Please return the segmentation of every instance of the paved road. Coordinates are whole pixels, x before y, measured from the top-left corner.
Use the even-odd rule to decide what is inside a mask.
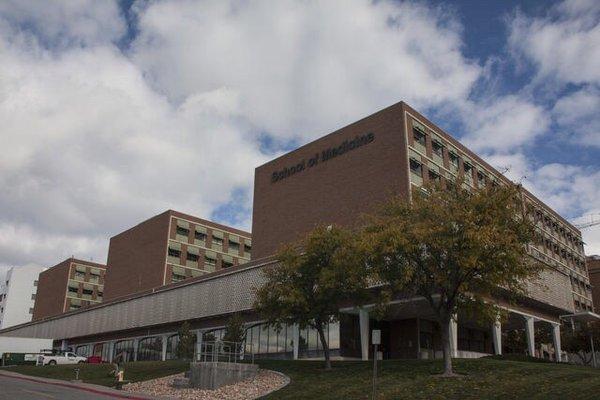
[[[47,400],[51,399],[64,400],[103,400],[125,398],[121,395],[113,395],[107,394],[105,395],[71,387],[66,387],[47,383],[37,382],[11,377],[4,375],[0,375],[0,399],[3,400]]]

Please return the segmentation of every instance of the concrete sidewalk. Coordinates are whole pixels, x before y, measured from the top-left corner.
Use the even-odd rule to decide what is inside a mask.
[[[123,391],[117,390],[103,386],[85,383],[77,383],[73,382],[33,376],[25,375],[4,370],[0,370],[0,378],[3,382],[3,392],[7,393],[11,388],[20,393],[19,398],[27,397],[33,399],[49,398],[90,400],[90,398],[107,399],[153,400],[164,400],[169,398],[152,396],[136,393],[130,393]],[[0,399],[3,398],[0,392]]]

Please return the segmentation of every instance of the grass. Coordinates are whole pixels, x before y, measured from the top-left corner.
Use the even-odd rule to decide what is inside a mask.
[[[394,360],[379,362],[379,400],[406,399],[531,399],[600,399],[600,369],[562,364],[539,362],[525,358],[503,359],[493,357],[472,360],[460,359],[454,361],[456,371],[463,375],[458,378],[441,378],[435,375],[442,371],[441,361]],[[332,399],[355,400],[370,399],[372,387],[372,363],[357,361],[334,362],[332,371],[324,371],[322,362],[306,361],[259,360],[260,367],[283,372],[291,378],[291,384],[267,397],[268,400],[283,399],[305,400]],[[18,366],[7,370],[24,374],[59,379],[69,380],[74,378],[73,368],[81,368],[80,378],[89,383],[111,386],[114,380],[109,374],[112,365],[83,364],[75,366]],[[178,373],[188,369],[188,363],[181,361],[141,362],[125,364],[125,379],[132,381],[140,381]]]
[[[572,365],[492,359],[463,359],[455,360],[455,371],[463,375],[458,378],[443,378],[434,376],[442,371],[442,361],[394,360],[379,362],[378,400],[405,399],[545,399],[600,399],[600,370]],[[284,373],[291,378],[291,385],[267,397],[268,400],[281,399],[307,400],[326,399],[340,399],[347,400],[370,399],[372,388],[372,363],[362,362],[334,362],[332,371],[324,371],[322,362],[304,361],[293,362],[287,361],[264,360],[259,362],[262,368],[273,369]]]
[[[75,368],[80,368],[79,378],[85,382],[95,384],[106,386],[114,386],[115,377],[109,373],[114,369],[113,364],[79,364],[73,365],[38,366],[24,365],[4,369],[7,371],[19,373],[27,375],[63,380],[70,380],[75,379]],[[175,374],[180,373],[189,369],[189,362],[183,361],[142,361],[144,362],[127,363],[123,366],[125,373],[124,379],[133,382],[142,381]]]

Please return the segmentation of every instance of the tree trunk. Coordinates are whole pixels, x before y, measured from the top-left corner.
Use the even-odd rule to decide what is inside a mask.
[[[325,361],[325,369],[327,370],[331,370],[331,366],[330,355],[328,344],[325,337],[323,326],[323,324],[319,324],[316,328],[318,332],[323,349],[324,353]]]
[[[454,376],[452,365],[451,351],[450,336],[450,326],[451,318],[443,318],[440,322],[441,333],[442,337],[443,352],[444,364],[444,369],[443,376]]]

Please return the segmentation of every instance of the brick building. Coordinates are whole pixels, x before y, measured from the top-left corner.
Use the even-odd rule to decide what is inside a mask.
[[[338,224],[351,226],[361,222],[360,217],[394,194],[410,199],[412,187],[418,187],[429,181],[445,181],[463,175],[466,187],[473,188],[506,180],[502,174],[407,104],[401,102],[305,145],[257,168],[255,178],[253,218],[254,256],[258,258],[273,254],[281,244],[295,240],[318,224]],[[525,201],[536,209],[530,217],[537,223],[538,238],[530,247],[530,254],[548,266],[541,281],[531,284],[531,293],[565,310],[592,310],[591,288],[587,274],[581,232],[561,216],[530,193],[524,189]],[[541,290],[544,284],[551,287],[549,291]]]
[[[227,317],[236,312],[244,317],[246,331],[246,351],[265,357],[316,357],[321,350],[315,330],[289,325],[279,330],[265,325],[263,318],[253,309],[256,288],[264,283],[264,268],[277,267],[278,261],[271,257],[281,245],[296,240],[318,224],[338,224],[350,226],[361,223],[361,217],[394,193],[410,200],[411,190],[431,180],[445,181],[463,175],[467,187],[474,188],[506,180],[502,174],[406,104],[398,103],[258,167],[255,172],[252,259],[249,263],[250,234],[171,211],[165,212],[112,238],[109,252],[105,302],[43,321],[25,324],[0,331],[0,336],[49,337],[64,349],[70,348],[82,355],[96,354],[108,362],[125,353],[129,360],[167,359],[173,357],[181,321],[188,321],[199,342],[209,332],[217,338],[222,337]],[[501,298],[492,300],[509,315],[506,320],[484,325],[477,318],[459,313],[453,321],[450,332],[452,357],[476,357],[513,351],[502,338],[514,332],[524,335],[527,354],[560,360],[560,322],[571,313],[591,317],[591,286],[585,265],[580,231],[526,190],[522,192],[532,211],[529,217],[537,223],[538,238],[529,247],[529,254],[545,264],[546,268],[538,280],[530,282],[528,295],[511,302]],[[326,334],[333,355],[366,359],[371,358],[369,334],[374,327],[381,330],[381,348],[384,358],[441,358],[441,336],[430,306],[420,297],[399,297],[392,300],[385,315],[371,316],[374,305],[349,304],[341,309],[340,321],[328,325]],[[551,329],[552,346],[538,346],[535,328],[540,324]]]
[[[109,300],[180,281],[244,263],[250,260],[252,242],[250,233],[171,210],[167,210],[111,238],[109,248],[107,265],[110,266],[106,278],[104,300]]]
[[[600,310],[600,256],[598,255],[587,256],[586,262],[589,275],[590,281],[592,288],[592,296],[594,304],[594,308],[596,311]]]
[[[92,305],[101,303],[103,298],[104,282],[106,267],[105,265],[73,258],[69,258],[39,274],[38,284],[32,319],[33,321],[53,316]]]

